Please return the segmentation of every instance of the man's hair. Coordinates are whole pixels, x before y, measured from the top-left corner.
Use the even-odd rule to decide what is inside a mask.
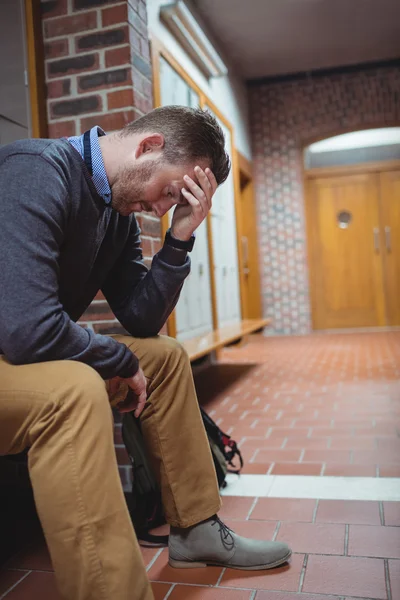
[[[213,115],[207,110],[189,108],[182,106],[166,106],[154,110],[125,126],[121,131],[121,137],[132,134],[155,133],[163,134],[165,140],[164,153],[165,160],[172,164],[183,163],[193,163],[200,159],[206,159],[209,163],[210,168],[213,172],[219,185],[227,179],[230,169],[230,159],[225,149],[225,139],[222,129]]]

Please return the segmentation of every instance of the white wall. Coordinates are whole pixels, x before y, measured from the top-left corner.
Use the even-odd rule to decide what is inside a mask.
[[[155,37],[163,44],[187,73],[210,99],[234,128],[235,146],[246,158],[251,159],[251,148],[248,113],[247,94],[245,85],[239,78],[234,75],[227,59],[223,54],[219,52],[229,71],[227,76],[207,80],[191,59],[160,20],[159,15],[160,7],[166,4],[170,4],[172,0],[147,0],[148,26],[150,38]]]

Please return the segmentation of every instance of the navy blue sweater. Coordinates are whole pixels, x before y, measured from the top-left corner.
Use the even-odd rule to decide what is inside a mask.
[[[190,261],[187,255],[166,246],[154,257],[150,271],[144,266],[140,244],[140,231],[134,215],[123,217],[106,204],[97,193],[83,160],[67,140],[23,140],[0,148],[0,352],[13,364],[23,364],[65,359],[81,361],[93,367],[105,379],[116,376],[129,377],[138,370],[138,359],[122,344],[107,336],[99,335],[74,323],[86,309],[101,288],[119,322],[132,336],[145,337],[156,335],[162,327],[176,304],[183,283],[190,270]]]

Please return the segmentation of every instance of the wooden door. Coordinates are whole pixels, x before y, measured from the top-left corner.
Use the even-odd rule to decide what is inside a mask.
[[[393,170],[380,173],[381,222],[384,269],[387,316],[387,324],[393,326],[400,326],[400,170]]]
[[[241,236],[244,278],[243,283],[243,319],[258,319],[262,317],[259,262],[259,248],[258,244],[256,215],[253,184],[251,180],[246,180],[241,182],[240,198],[241,206],[240,212],[241,216]]]
[[[379,202],[379,175],[373,172],[331,177],[321,177],[310,181],[307,207],[310,250],[312,265],[313,319],[315,329],[381,326],[385,324],[382,263],[382,241],[380,233]]]

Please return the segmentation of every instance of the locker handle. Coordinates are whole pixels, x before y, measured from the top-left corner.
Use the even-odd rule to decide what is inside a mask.
[[[379,253],[380,251],[380,249],[379,228],[375,227],[373,230],[374,242],[374,246],[375,252]]]
[[[386,246],[387,252],[391,252],[391,228],[388,226],[386,226],[385,229],[385,234]]]

